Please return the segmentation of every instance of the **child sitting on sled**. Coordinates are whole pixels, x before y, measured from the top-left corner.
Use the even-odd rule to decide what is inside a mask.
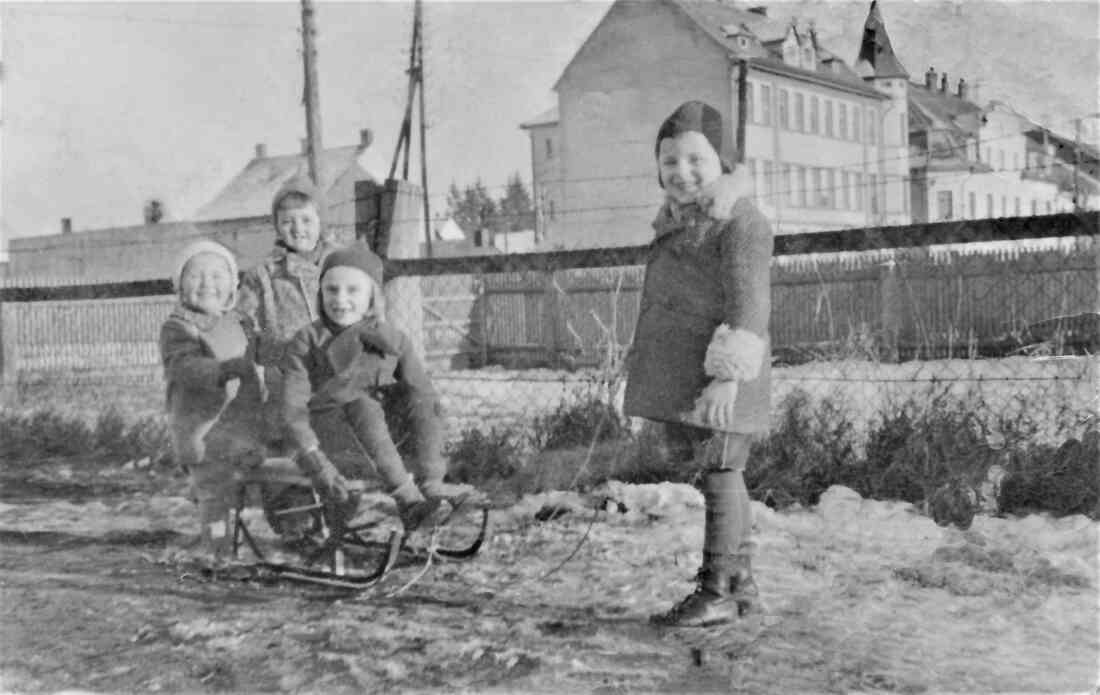
[[[216,242],[201,240],[187,246],[178,258],[172,280],[179,302],[162,326],[159,343],[166,385],[166,402],[175,461],[188,473],[192,497],[197,504],[202,549],[218,560],[226,552],[235,467],[259,461],[263,451],[258,435],[261,429],[260,387],[253,359],[252,344],[242,316],[234,310],[238,283],[237,264],[231,252]]]
[[[361,453],[355,470],[344,470],[350,475],[361,478],[372,472],[380,478],[395,501],[406,535],[429,523],[446,502],[452,509],[473,499],[474,489],[470,486],[445,483],[446,463],[441,453],[444,433],[440,399],[406,335],[386,321],[380,310],[383,275],[383,261],[363,244],[357,244],[329,253],[321,265],[319,299],[321,318],[298,331],[285,350],[282,362],[284,415],[299,467],[311,480],[328,508],[349,515],[358,502],[346,479],[326,452],[332,440],[350,428]],[[411,430],[415,476],[408,471],[388,428],[383,403],[386,389],[401,388]]]

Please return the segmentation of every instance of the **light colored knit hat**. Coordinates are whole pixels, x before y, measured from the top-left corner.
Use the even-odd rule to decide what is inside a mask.
[[[232,307],[236,301],[236,295],[239,282],[239,272],[237,262],[232,252],[224,246],[214,241],[206,239],[200,239],[189,244],[180,251],[175,258],[174,271],[172,278],[173,288],[179,294],[181,277],[186,264],[197,255],[204,253],[214,254],[225,260],[229,269],[233,289],[228,307]]]

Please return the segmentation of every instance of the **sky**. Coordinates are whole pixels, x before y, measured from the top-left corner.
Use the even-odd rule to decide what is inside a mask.
[[[62,217],[72,218],[75,231],[141,223],[143,202],[155,197],[165,201],[170,219],[183,219],[214,196],[252,158],[256,143],[265,143],[270,154],[296,153],[305,134],[299,4],[295,2],[65,3],[39,2],[0,4],[3,37],[2,220],[10,237],[58,233]],[[513,171],[530,181],[530,143],[518,125],[555,105],[552,86],[570,58],[603,15],[611,2],[427,2],[424,10],[429,189],[433,205],[442,205],[450,182],[466,185],[479,178],[499,194]],[[317,3],[316,15],[322,134],[325,147],[356,144],[361,128],[371,128],[385,163],[392,158],[406,97],[412,2]]]

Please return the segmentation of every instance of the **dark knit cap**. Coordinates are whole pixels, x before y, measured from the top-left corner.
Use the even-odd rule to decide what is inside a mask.
[[[655,157],[659,158],[660,142],[667,138],[674,138],[683,133],[693,131],[701,133],[719,156],[723,172],[727,173],[731,171],[729,153],[723,149],[725,142],[723,120],[718,110],[701,101],[688,101],[681,105],[663,122],[658,131],[655,146]],[[658,174],[659,183],[664,186]]]
[[[373,252],[362,242],[355,242],[346,247],[338,249],[328,254],[323,261],[321,269],[321,278],[330,268],[341,266],[357,268],[363,271],[381,288],[383,284],[384,274],[383,260]]]

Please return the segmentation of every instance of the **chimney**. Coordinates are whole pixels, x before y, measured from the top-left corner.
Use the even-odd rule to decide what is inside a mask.
[[[365,148],[369,147],[373,140],[373,132],[369,129],[362,129],[359,131],[360,139],[360,147]]]
[[[940,91],[943,93],[949,93],[948,75],[945,72],[942,76],[941,81]]]
[[[72,219],[67,217],[61,219],[61,234],[72,234]]]
[[[926,89],[931,90],[935,89],[937,78],[937,74],[934,67],[930,67],[925,74],[925,85]]]
[[[748,12],[762,16],[767,17],[767,6],[754,6],[748,8]]]
[[[966,82],[964,78],[960,78],[958,82],[957,92],[957,96],[961,99],[966,99],[967,97],[968,91]]]
[[[262,159],[267,157],[267,151],[266,144],[262,143],[255,144],[255,159]]]

